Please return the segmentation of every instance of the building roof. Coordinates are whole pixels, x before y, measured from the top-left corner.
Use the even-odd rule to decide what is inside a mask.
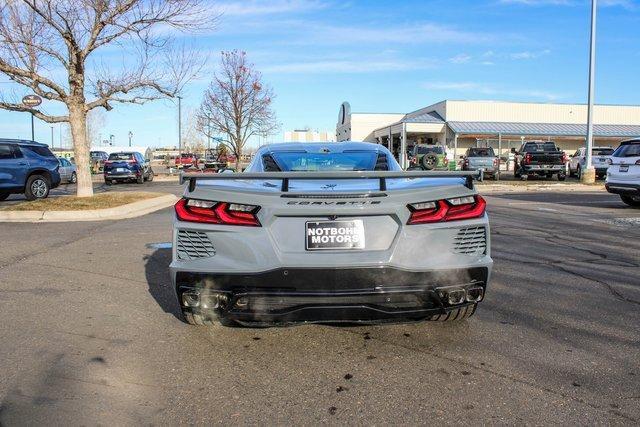
[[[414,115],[410,113],[404,116],[400,123],[443,123],[446,121],[435,111],[431,111],[429,112],[425,112],[418,114]]]
[[[463,134],[520,135],[535,136],[533,135],[550,136],[586,136],[587,130],[586,124],[569,124],[535,123],[495,122],[473,122],[451,121],[447,124],[456,133]],[[594,136],[601,137],[635,137],[640,135],[640,125],[610,125],[594,124]]]

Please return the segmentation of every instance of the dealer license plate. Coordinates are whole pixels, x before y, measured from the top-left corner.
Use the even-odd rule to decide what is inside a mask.
[[[622,172],[628,172],[629,165],[620,165],[619,167],[619,171]]]
[[[120,173],[122,173],[126,172],[126,169],[124,168],[117,168],[116,171]]]
[[[306,250],[313,251],[313,250],[358,249],[363,249],[365,245],[364,225],[362,220],[350,220],[348,221],[312,221],[306,223]]]

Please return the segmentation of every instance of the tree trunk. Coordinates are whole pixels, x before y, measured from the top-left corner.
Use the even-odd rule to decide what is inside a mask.
[[[74,156],[77,167],[77,197],[89,197],[93,196],[93,189],[91,172],[90,167],[90,144],[87,137],[86,120],[86,115],[83,102],[78,105],[69,105],[69,121],[74,149]]]

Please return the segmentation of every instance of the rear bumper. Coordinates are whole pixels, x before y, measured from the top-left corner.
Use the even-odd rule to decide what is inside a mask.
[[[561,173],[565,172],[565,165],[551,165],[547,166],[535,165],[525,165],[521,167],[525,173]]]
[[[632,195],[640,195],[640,184],[617,183],[613,182],[606,182],[605,187],[609,193],[615,194]]]
[[[484,295],[490,272],[490,266],[458,269],[418,272],[385,267],[374,268],[322,269],[311,268],[279,269],[260,273],[244,274],[222,274],[179,271],[175,273],[174,278],[178,299],[184,310],[190,310],[204,315],[232,320],[245,324],[262,325],[275,325],[314,322],[372,322],[420,320],[471,304],[466,300],[458,304],[449,305],[445,294],[450,290],[465,290],[481,288]],[[203,303],[198,306],[188,306],[183,299],[184,292],[195,292],[201,294]],[[224,303],[215,308],[205,300],[212,295],[223,298]]]

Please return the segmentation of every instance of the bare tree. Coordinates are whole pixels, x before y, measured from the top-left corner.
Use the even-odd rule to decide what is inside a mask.
[[[36,117],[48,123],[69,122],[77,165],[78,196],[91,196],[93,191],[89,169],[90,142],[87,133],[86,115],[95,108],[112,109],[113,103],[129,103],[140,104],[157,98],[174,96],[198,68],[199,61],[184,49],[177,49],[171,44],[174,31],[191,31],[212,24],[211,14],[204,9],[201,0],[0,0],[0,72],[45,100],[43,108],[34,108],[21,104],[18,96],[0,96],[0,108],[22,112],[31,112]],[[64,114],[55,115],[45,112],[52,103],[48,101],[64,104]],[[116,46],[122,58],[114,59],[112,50],[108,61],[105,52],[111,46]]]
[[[220,68],[206,92],[199,113],[199,129],[206,135],[221,134],[227,136],[223,143],[227,145],[230,151],[236,158],[236,169],[239,170],[241,158],[245,145],[250,138],[257,135],[266,136],[274,133],[279,127],[271,104],[274,98],[272,89],[264,85],[261,80],[261,74],[254,69],[254,65],[247,62],[246,53],[234,50],[226,52],[222,52]]]

